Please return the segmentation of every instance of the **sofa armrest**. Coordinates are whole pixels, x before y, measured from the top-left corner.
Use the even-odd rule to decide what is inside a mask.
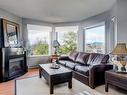
[[[70,60],[68,56],[62,56],[58,59],[61,60]]]
[[[97,82],[101,82],[104,83],[105,81],[105,76],[104,78],[105,74],[105,71],[112,69],[113,69],[113,65],[109,64],[98,64],[100,65],[96,65],[90,66],[89,73],[89,86],[94,89],[96,85],[96,84],[100,84]]]

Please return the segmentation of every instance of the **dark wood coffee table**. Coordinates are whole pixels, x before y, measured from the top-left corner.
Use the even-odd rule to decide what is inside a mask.
[[[53,64],[51,63],[48,64],[40,64],[39,67],[39,76],[41,79],[42,75],[47,81],[50,87],[50,94],[53,94],[54,86],[54,85],[62,83],[68,82],[68,88],[72,88],[72,71],[62,66],[61,65],[59,69],[52,69],[49,67]]]
[[[106,71],[105,76],[105,91],[108,92],[108,84],[110,84],[116,86],[117,86],[126,90],[127,90],[127,74],[123,73],[118,73],[112,70],[108,71]]]

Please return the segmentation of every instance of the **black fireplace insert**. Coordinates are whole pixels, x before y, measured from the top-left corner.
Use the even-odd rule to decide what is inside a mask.
[[[1,81],[5,81],[15,78],[24,74],[27,72],[27,68],[26,57],[26,52],[22,49],[24,48],[2,48],[1,53],[2,53],[1,55],[2,63],[1,65],[3,66],[0,66],[2,68],[0,72],[1,72],[0,75],[1,73],[0,77],[1,75],[0,79]]]

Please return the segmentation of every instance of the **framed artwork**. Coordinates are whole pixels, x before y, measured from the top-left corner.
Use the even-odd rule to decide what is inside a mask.
[[[13,22],[3,19],[3,30],[4,34],[3,32],[4,36],[4,46],[7,47],[16,47],[18,45],[19,35],[20,29],[19,28],[19,24]]]

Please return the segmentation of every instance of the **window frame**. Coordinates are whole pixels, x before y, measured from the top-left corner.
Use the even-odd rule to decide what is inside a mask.
[[[96,28],[97,27],[104,26],[105,27],[105,31],[104,36],[105,37],[104,40],[105,44],[103,45],[105,45],[104,52],[105,55],[107,51],[105,50],[107,50],[106,43],[107,43],[106,38],[107,38],[106,31],[106,26],[105,22],[101,22],[103,23],[100,23],[90,26],[83,28],[83,51],[86,52],[85,50],[86,48],[86,42],[85,44],[86,40],[85,42],[86,38],[85,40],[86,34],[86,30],[89,29]]]
[[[27,54],[28,57],[33,57],[34,58],[34,57],[48,56],[51,55],[51,47],[52,47],[52,44],[51,45],[52,37],[51,37],[52,30],[53,28],[51,26],[45,26],[45,25],[36,25],[36,26],[49,27],[51,28],[51,31],[48,31],[49,34],[48,35],[49,35],[48,54],[44,54],[44,55],[30,55],[30,54]],[[28,48],[28,44],[29,44],[29,29],[27,28],[27,35],[28,35],[27,37],[28,37],[28,44],[27,44],[27,48]],[[27,24],[27,25],[35,25],[35,24]],[[43,32],[46,32],[46,31],[39,31],[43,33]],[[35,30],[35,31],[38,31],[38,30]],[[27,27],[28,27],[28,26]]]
[[[76,47],[77,47],[76,50],[77,52],[78,48],[78,42],[79,44],[78,40],[78,36],[79,26],[77,25],[73,25],[75,26],[56,26],[55,29],[55,37],[56,35],[55,40],[58,40],[58,32],[56,30],[57,27],[63,27],[61,28],[66,27],[64,28],[69,27],[77,27],[77,29],[76,34],[77,32],[76,40],[76,44],[77,42]],[[63,56],[67,54],[62,54]],[[60,31],[59,30],[59,32],[60,32]]]

